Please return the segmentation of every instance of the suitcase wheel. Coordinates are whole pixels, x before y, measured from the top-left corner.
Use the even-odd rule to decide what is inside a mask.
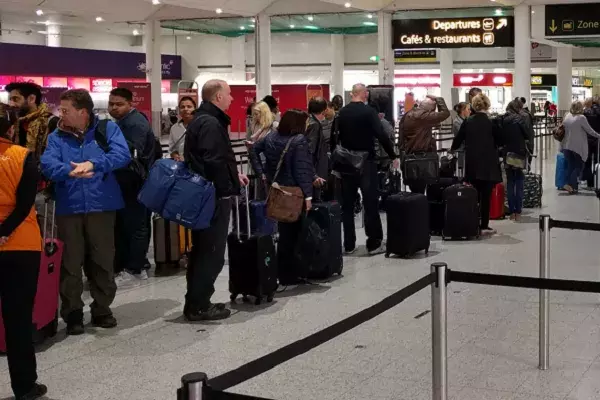
[[[234,303],[236,302],[237,294],[231,294],[230,297],[231,302]]]
[[[261,305],[262,301],[261,297],[257,297],[255,300],[254,304],[258,306],[259,305]]]
[[[269,295],[268,297],[267,295],[267,302],[269,303],[273,302],[274,297],[273,295]]]
[[[428,255],[429,253],[429,248],[425,249],[425,255]]]
[[[247,295],[243,295],[242,300],[245,303],[249,303],[251,302]]]
[[[390,257],[390,253],[385,253],[385,258],[389,258]]]

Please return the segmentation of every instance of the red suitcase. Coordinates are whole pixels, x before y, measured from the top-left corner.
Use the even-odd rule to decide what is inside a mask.
[[[505,193],[505,188],[503,183],[498,183],[494,188],[492,192],[491,200],[490,205],[490,219],[494,220],[503,219],[505,216],[505,209],[504,205]]]
[[[36,297],[34,302],[33,321],[35,327],[34,336],[34,342],[39,343],[48,337],[52,337],[57,333],[58,319],[59,281],[63,250],[63,243],[55,237],[55,231],[54,227],[55,223],[54,206],[52,207],[51,232],[50,238],[46,235],[47,231],[48,204],[46,202],[45,209],[45,215],[43,219],[44,243],[44,248],[42,252]],[[1,310],[0,313],[0,352],[6,352],[6,347],[4,325],[2,319]]]

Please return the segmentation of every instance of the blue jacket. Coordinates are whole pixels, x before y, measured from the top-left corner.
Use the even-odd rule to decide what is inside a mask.
[[[312,197],[313,193],[313,182],[316,177],[308,142],[304,135],[295,135],[292,139],[289,150],[285,157],[279,174],[276,180],[280,185],[287,186],[299,186],[302,190],[305,198]],[[291,136],[282,136],[277,131],[273,131],[272,133],[255,143],[250,149],[249,154],[253,167],[259,176],[265,173],[269,183],[273,183],[273,179],[277,169],[277,165],[288,141]],[[265,171],[260,161],[260,154],[266,155],[266,169]]]
[[[131,161],[130,153],[124,137],[118,126],[114,122],[109,122],[107,128],[107,135],[109,151],[105,153],[95,140],[95,130],[98,120],[95,116],[83,138],[78,138],[75,134],[58,129],[49,135],[46,149],[41,158],[42,173],[50,180],[55,183],[56,209],[56,215],[88,214],[96,212],[113,211],[123,208],[124,204],[120,188],[113,173],[114,170],[127,166]],[[70,162],[81,163],[89,160],[94,166],[94,175],[91,179],[79,178],[72,178],[68,175],[72,170]]]

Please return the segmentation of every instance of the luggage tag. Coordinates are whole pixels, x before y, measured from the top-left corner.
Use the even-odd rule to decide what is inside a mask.
[[[50,240],[47,236],[48,212],[48,203],[52,200],[46,199],[44,206],[44,216],[43,239],[43,251],[45,252],[46,256],[50,257],[58,251],[58,247],[56,243],[55,230],[55,208],[56,210],[55,202],[52,208],[51,229]],[[48,263],[48,274],[54,273],[55,267],[54,263]]]

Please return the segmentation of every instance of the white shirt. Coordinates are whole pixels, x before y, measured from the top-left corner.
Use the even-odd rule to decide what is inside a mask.
[[[181,120],[179,122],[172,126],[170,130],[169,141],[169,152],[172,153],[176,151],[183,158],[184,154],[184,150],[185,138],[183,138],[186,131],[186,128]]]

